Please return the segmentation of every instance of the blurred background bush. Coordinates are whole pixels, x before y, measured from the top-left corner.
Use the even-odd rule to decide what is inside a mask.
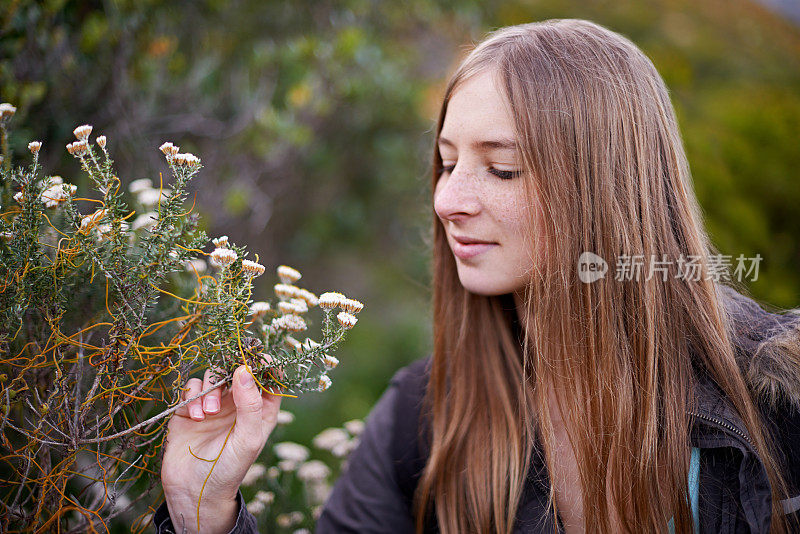
[[[587,18],[628,36],[651,58],[671,90],[709,230],[721,253],[763,257],[758,281],[749,285],[754,295],[777,306],[798,306],[800,291],[800,149],[800,29],[791,2],[769,1],[769,8],[750,0],[685,0],[613,1],[548,0],[483,2],[438,0],[378,1],[153,0],[45,1],[4,0],[0,9],[0,100],[17,105],[15,152],[22,153],[28,140],[42,139],[45,171],[71,177],[79,175],[78,164],[64,149],[76,124],[89,123],[107,137],[121,177],[157,179],[163,156],[155,147],[168,140],[201,157],[205,167],[191,185],[205,229],[213,236],[224,234],[258,254],[269,270],[284,262],[303,272],[303,285],[318,294],[333,287],[367,304],[357,327],[342,348],[331,391],[283,401],[283,408],[298,414],[284,438],[307,443],[322,428],[365,416],[398,368],[429,353],[431,342],[429,303],[430,165],[435,116],[447,77],[467,47],[495,27],[550,18]],[[255,298],[270,295],[272,281],[263,277]]]

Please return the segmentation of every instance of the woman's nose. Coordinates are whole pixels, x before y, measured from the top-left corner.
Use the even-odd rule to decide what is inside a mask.
[[[440,219],[447,219],[452,220],[477,214],[480,209],[480,204],[469,173],[457,166],[449,173],[442,174],[436,185],[434,193],[434,209]]]

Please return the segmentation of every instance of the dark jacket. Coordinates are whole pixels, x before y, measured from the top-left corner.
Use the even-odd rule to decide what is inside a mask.
[[[426,441],[418,438],[420,408],[431,360],[428,356],[399,370],[392,379],[389,387],[368,416],[361,442],[349,459],[347,468],[338,479],[317,523],[316,533],[410,533],[414,531],[410,505],[414,489],[427,459]],[[734,323],[734,342],[737,360],[753,391],[768,429],[776,443],[791,496],[781,504],[795,532],[800,532],[800,409],[800,315],[767,312],[752,300],[724,286],[719,286]],[[700,448],[700,531],[711,533],[767,533],[771,522],[770,488],[763,465],[756,454],[741,420],[717,386],[701,375],[698,384],[696,413],[692,413],[691,445]],[[541,452],[537,450],[531,458],[531,467],[519,505],[514,528],[515,533],[552,532],[554,519],[562,532],[560,521],[547,513],[548,476]],[[231,534],[256,533],[254,518],[247,511],[239,491],[240,510],[237,523]],[[173,532],[166,505],[162,503],[153,518],[158,532]],[[437,532],[435,516],[427,521],[426,532]]]

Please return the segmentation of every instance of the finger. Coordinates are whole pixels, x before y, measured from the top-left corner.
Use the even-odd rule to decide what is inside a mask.
[[[197,398],[175,412],[185,417],[189,417],[194,420],[203,420],[204,416],[202,408],[202,398]],[[182,400],[185,400],[199,394],[202,390],[203,382],[197,377],[187,380]]]
[[[203,396],[203,409],[205,413],[212,414],[219,412],[221,400],[221,387],[211,391]],[[204,376],[202,387],[205,390],[212,386],[217,382],[218,378],[211,369],[206,369]]]
[[[255,457],[263,447],[268,434],[264,432],[262,416],[262,399],[261,390],[255,382],[249,370],[244,364],[235,369],[231,388],[236,409],[236,422],[232,438],[241,451],[250,456]]]

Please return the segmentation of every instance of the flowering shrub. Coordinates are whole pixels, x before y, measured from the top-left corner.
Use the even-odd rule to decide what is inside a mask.
[[[105,135],[90,142],[91,125],[78,126],[66,150],[79,160],[98,197],[80,197],[77,187],[58,176],[44,176],[38,160],[42,142],[30,142],[31,164],[13,167],[8,148],[8,126],[16,108],[0,103],[0,132],[3,151],[0,178],[0,393],[0,459],[2,463],[0,530],[86,532],[131,509],[138,500],[151,505],[149,490],[158,485],[159,461],[168,415],[198,396],[182,401],[180,388],[193,373],[210,367],[217,381],[200,395],[229,382],[236,367],[246,363],[261,388],[277,395],[294,396],[331,387],[330,371],[339,363],[333,354],[364,305],[335,291],[318,296],[296,285],[302,274],[287,266],[278,266],[277,303],[251,302],[253,280],[265,273],[265,267],[223,236],[214,240],[210,253],[201,250],[209,240],[197,227],[198,217],[186,208],[187,185],[201,168],[201,159],[168,142],[159,146],[171,174],[170,184],[143,179],[129,183],[132,205],[128,205],[121,181],[115,174]],[[316,306],[322,311],[319,341],[295,339],[313,324],[307,313]],[[133,530],[145,528],[146,511],[131,523]]]

